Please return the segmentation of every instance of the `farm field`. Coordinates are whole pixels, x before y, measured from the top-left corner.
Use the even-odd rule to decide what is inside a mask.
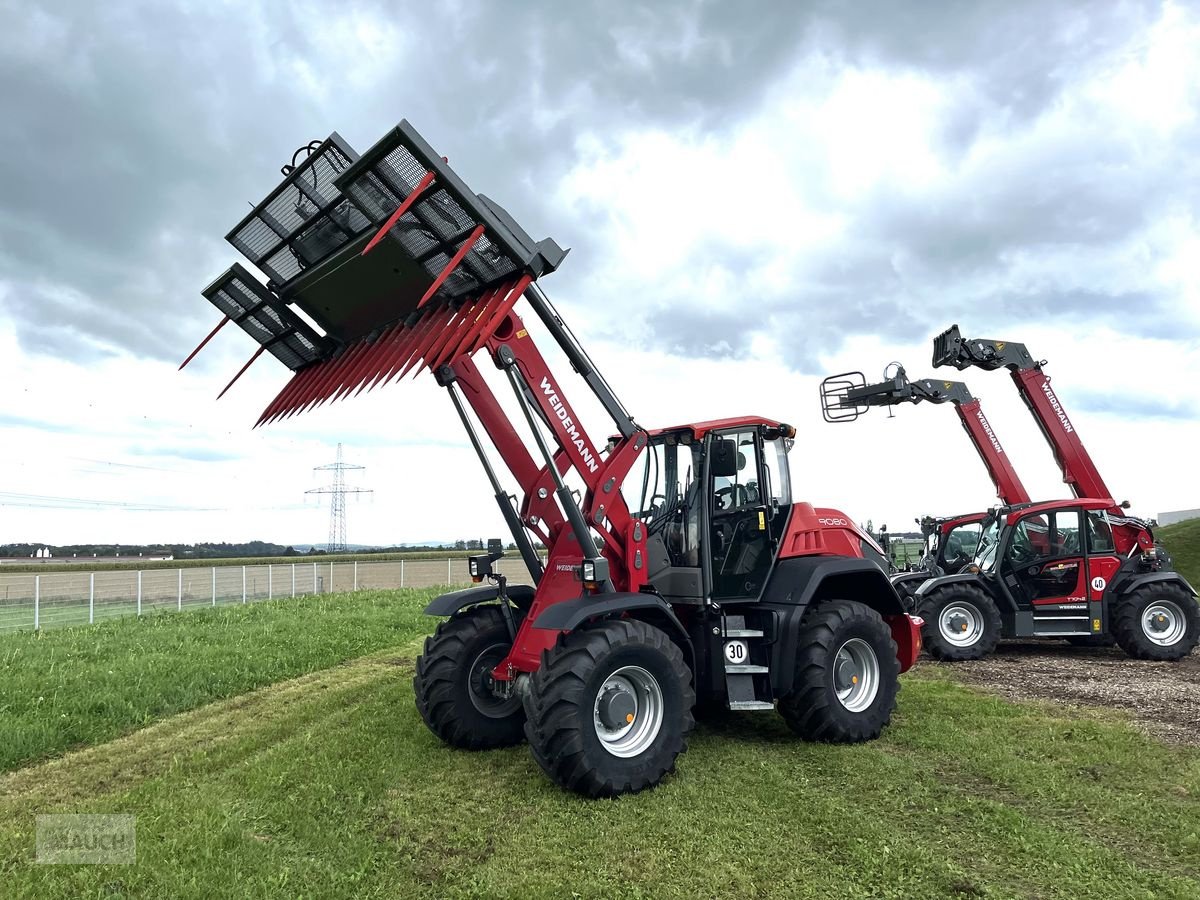
[[[448,750],[424,728],[413,705],[411,678],[422,635],[434,624],[418,613],[431,592],[408,591],[305,598],[0,638],[4,748],[15,742],[0,774],[0,874],[6,896],[150,895],[159,896],[550,896],[1195,897],[1200,890],[1200,750],[1187,740],[1167,744],[1137,730],[1122,710],[1012,702],[960,683],[962,668],[923,665],[906,678],[894,724],[877,743],[846,747],[798,743],[775,714],[728,714],[700,723],[676,775],[655,791],[613,801],[585,801],[554,788],[522,747],[477,754]],[[33,815],[56,812],[127,812],[138,816],[136,867],[33,865]],[[1139,673],[1117,669],[1109,676],[1135,688]]]

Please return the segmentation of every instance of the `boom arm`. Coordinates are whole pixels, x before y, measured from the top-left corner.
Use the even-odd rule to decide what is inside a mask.
[[[1029,502],[1030,498],[983,412],[979,400],[972,396],[964,383],[929,379],[910,381],[903,367],[898,367],[895,376],[882,382],[868,385],[855,383],[862,373],[849,373],[827,379],[823,382],[822,399],[827,421],[852,420],[871,406],[893,406],[908,402],[953,403],[962,425],[984,464],[1000,499],[1007,505]]]
[[[1044,361],[1035,361],[1024,344],[986,339],[964,339],[957,326],[953,325],[934,339],[933,366],[951,365],[960,370],[973,366],[987,370],[1008,368],[1020,395],[1033,416],[1050,447],[1063,476],[1064,483],[1068,484],[1076,497],[1108,500],[1112,504],[1110,512],[1117,514],[1121,512],[1051,386],[1050,377],[1043,372]]]

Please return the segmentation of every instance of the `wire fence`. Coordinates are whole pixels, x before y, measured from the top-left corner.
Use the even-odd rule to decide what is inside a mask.
[[[381,561],[330,561],[238,566],[223,566],[92,572],[71,570],[43,573],[0,573],[0,634],[22,630],[89,624],[117,617],[235,604],[331,592],[408,587],[460,586],[470,583],[466,557],[461,558]],[[505,558],[494,564],[494,570],[506,576],[512,584],[529,584],[533,582],[521,558]]]

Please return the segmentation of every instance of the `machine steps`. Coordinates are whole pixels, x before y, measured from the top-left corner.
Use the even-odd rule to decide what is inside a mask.
[[[770,679],[769,650],[764,643],[764,631],[747,626],[744,615],[725,615],[723,619],[722,644],[726,687],[729,709],[739,711],[769,711],[775,708]]]

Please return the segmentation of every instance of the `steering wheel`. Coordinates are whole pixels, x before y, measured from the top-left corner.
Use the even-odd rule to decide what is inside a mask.
[[[716,493],[716,509],[720,511],[726,511],[738,506],[748,505],[748,494],[746,488],[740,484],[735,484],[719,489]]]
[[[733,526],[727,518],[712,523],[712,527],[714,539],[714,558],[718,558],[723,559],[726,551],[731,543],[734,535],[735,530]]]
[[[1023,564],[1035,558],[1032,550],[1024,545],[1014,543],[1011,548],[1010,553],[1010,559],[1018,565]]]
[[[653,515],[657,513],[667,501],[666,495],[660,494],[655,494],[651,496],[648,508],[646,511]]]

